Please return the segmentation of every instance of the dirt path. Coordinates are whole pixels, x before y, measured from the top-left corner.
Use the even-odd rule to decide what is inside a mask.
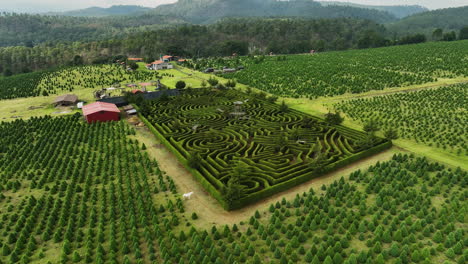
[[[256,210],[263,211],[267,209],[271,203],[275,203],[283,198],[292,199],[298,194],[306,192],[311,188],[318,191],[323,184],[328,184],[341,177],[346,177],[352,172],[358,169],[364,170],[370,165],[380,161],[389,160],[395,152],[399,151],[395,148],[391,149],[349,165],[343,168],[295,187],[288,190],[274,195],[262,201],[238,210],[229,212],[225,211],[214,198],[212,198],[188,171],[184,167],[170,151],[168,151],[146,127],[136,127],[137,134],[136,138],[147,146],[147,150],[151,157],[155,158],[158,162],[161,169],[167,173],[175,182],[179,193],[195,192],[191,199],[185,201],[185,207],[189,216],[195,211],[200,218],[193,223],[202,228],[209,228],[214,224],[221,225],[238,223],[241,221],[246,221],[254,214]]]

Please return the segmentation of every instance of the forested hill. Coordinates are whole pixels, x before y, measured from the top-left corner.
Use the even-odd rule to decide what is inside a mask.
[[[387,6],[365,5],[346,2],[326,1],[322,1],[319,3],[325,6],[337,5],[342,6],[347,6],[363,8],[374,9],[388,12],[398,18],[403,18],[415,14],[425,12],[430,10],[425,7],[417,5],[403,5]]]
[[[84,63],[97,63],[108,62],[115,55],[139,56],[144,57],[151,61],[163,53],[192,57],[197,56],[219,56],[230,55],[234,52],[241,54],[264,54],[271,51],[275,53],[298,53],[309,52],[312,48],[320,51],[329,50],[340,50],[357,47],[362,38],[369,39],[369,33],[372,39],[381,39],[385,32],[385,28],[377,23],[367,20],[347,19],[269,19],[254,18],[250,19],[226,19],[213,25],[187,25],[135,34],[126,38],[99,41],[90,43],[84,42],[77,42],[68,44],[50,45],[42,44],[32,48],[26,47],[12,47],[0,48],[0,74],[8,75],[18,73],[46,69],[50,67],[75,63],[74,56],[81,55]]]
[[[368,19],[373,21],[382,23],[396,20],[396,17],[387,12],[376,10],[346,6],[322,6],[319,2],[315,2],[311,0],[292,0],[288,1],[268,0],[179,0],[177,3],[158,6],[153,12],[157,14],[173,15],[183,17],[193,23],[212,23],[222,18],[229,17],[293,17],[316,18],[335,18],[342,17]]]
[[[404,34],[416,32],[424,33],[430,35],[435,29],[440,28],[446,31],[451,30],[457,31],[466,26],[468,26],[468,6],[463,6],[465,7],[443,9],[426,12],[410,16],[394,23],[389,24],[388,27],[389,31]]]
[[[5,13],[0,15],[0,46],[34,46],[46,42],[50,42],[54,44],[58,42],[83,41],[94,41],[104,39],[116,38],[136,32],[152,30],[170,25],[186,23],[182,19],[172,16],[160,15],[158,16],[146,14],[137,16],[115,16],[104,18],[74,17],[43,15]]]
[[[133,5],[116,5],[108,8],[96,7],[92,7],[84,9],[68,11],[67,12],[55,13],[55,15],[73,16],[80,17],[101,17],[117,15],[134,15],[143,13],[152,10],[152,8],[145,7]]]
[[[163,26],[190,23],[213,23],[227,17],[291,17],[314,18],[357,18],[380,22],[394,21],[395,17],[386,12],[367,9],[341,6],[323,7],[319,3],[308,0],[296,0],[287,2],[271,0],[181,0],[174,4],[161,6],[151,11],[138,15],[98,17],[74,17],[51,15],[12,14],[5,13],[0,15],[0,46],[33,46],[46,42],[50,42],[91,41],[127,36],[131,33],[142,32],[157,29]],[[82,10],[83,14],[90,12],[95,9]],[[118,10],[126,7],[114,7]],[[107,10],[106,12],[118,12]]]

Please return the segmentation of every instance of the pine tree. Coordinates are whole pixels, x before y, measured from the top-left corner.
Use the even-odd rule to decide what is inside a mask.
[[[323,264],[334,264],[334,263],[331,257],[329,256],[327,256],[324,261]]]
[[[376,257],[375,264],[385,264],[385,260],[382,254],[380,254]]]
[[[7,256],[10,255],[11,251],[7,244],[5,244],[7,243],[3,244],[2,250],[2,254],[3,256]]]
[[[397,243],[395,242],[393,242],[390,248],[390,252],[389,252],[391,256],[396,258],[397,257],[400,255],[400,251]]]
[[[343,258],[337,251],[334,255],[333,259],[333,263],[336,264],[342,264],[343,262]]]
[[[305,256],[305,259],[307,263],[312,262],[313,258],[314,257],[310,251],[308,251]]]
[[[191,216],[191,219],[194,220],[198,219],[198,216],[194,211]]]
[[[67,240],[65,240],[63,244],[63,245],[62,249],[65,254],[67,255],[71,254],[71,249],[70,242]]]
[[[276,259],[280,259],[282,255],[278,248],[276,248],[276,250],[274,252],[274,256]]]
[[[455,257],[455,253],[453,249],[451,248],[449,248],[445,253],[445,257],[446,255],[449,259],[453,259]]]
[[[76,251],[73,252],[72,261],[75,263],[79,263],[81,261],[81,257],[79,253]]]

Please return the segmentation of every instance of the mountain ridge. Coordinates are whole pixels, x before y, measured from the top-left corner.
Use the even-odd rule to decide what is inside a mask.
[[[60,12],[50,12],[45,14],[56,15],[70,16],[81,17],[98,17],[115,16],[132,15],[136,15],[153,10],[153,8],[146,7],[135,5],[114,5],[107,8],[94,6],[82,9]]]
[[[291,17],[314,18],[330,18],[347,17],[372,20],[381,23],[383,23],[397,20],[397,18],[389,12],[348,6],[323,6],[318,2],[310,0],[293,0],[289,1],[267,0],[179,0],[177,3],[161,5],[153,9],[152,13],[178,16],[183,17],[193,23],[204,24],[213,23],[225,17]]]
[[[420,5],[367,5],[354,3],[350,2],[330,1],[320,1],[318,2],[324,6],[336,5],[356,7],[361,8],[365,8],[383,11],[386,11],[394,15],[398,18],[402,18],[413,15],[419,13],[430,11],[428,8]]]

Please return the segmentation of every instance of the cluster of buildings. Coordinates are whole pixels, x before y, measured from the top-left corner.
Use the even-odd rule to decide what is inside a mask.
[[[88,104],[79,101],[77,96],[72,94],[65,94],[67,95],[58,96],[53,103],[56,106],[68,107],[69,106],[75,106],[82,110],[85,120],[89,123],[99,122],[116,121],[120,120],[122,111],[118,108],[118,104],[100,101]],[[156,70],[173,69],[174,65],[170,62],[174,61],[183,62],[186,60],[174,56],[166,55],[157,60],[145,66],[151,70]],[[128,115],[133,115],[138,112],[130,105],[125,105],[122,110]],[[141,83],[142,90],[134,89],[130,93],[137,94],[146,92],[146,87],[154,84],[151,83]],[[128,58],[127,61],[138,62],[143,62],[144,58]],[[126,85],[135,88],[137,87],[134,83],[133,86]],[[158,79],[158,87],[161,85]],[[124,65],[124,62],[120,63]]]
[[[101,122],[116,121],[120,120],[121,112],[115,103],[111,103],[98,101],[93,103],[87,104],[83,102],[79,102],[77,95],[67,94],[65,95],[59,96],[54,100],[53,104],[56,106],[60,106],[64,107],[71,106],[75,106],[80,109],[82,109],[83,116],[88,123]],[[130,105],[126,105],[123,109],[127,115],[133,115],[138,112]]]
[[[180,63],[181,62],[185,62],[185,59],[180,58],[176,56],[167,55],[163,55],[160,59],[148,64],[146,64],[147,69],[152,70],[158,70],[173,69],[174,65],[170,62],[175,61]],[[143,62],[144,58],[128,58],[127,60],[129,61],[136,62]]]

